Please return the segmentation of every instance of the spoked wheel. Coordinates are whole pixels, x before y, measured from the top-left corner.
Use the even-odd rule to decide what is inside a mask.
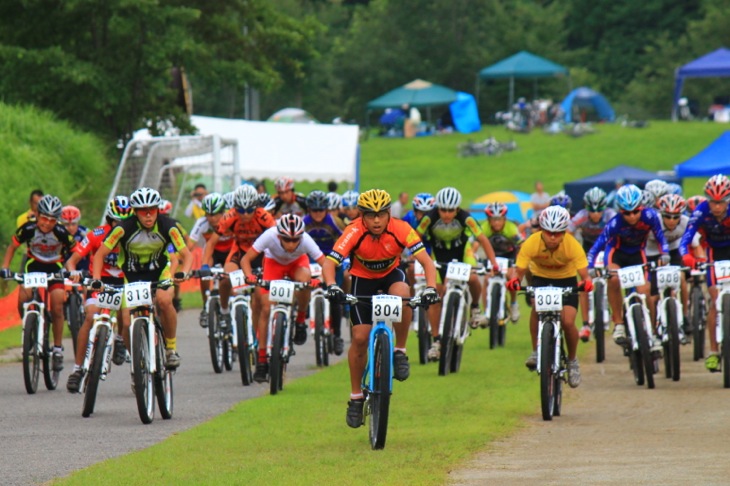
[[[489,348],[493,349],[499,345],[499,341],[500,327],[505,327],[499,325],[499,320],[498,316],[499,310],[499,304],[501,300],[501,287],[498,285],[494,285],[491,292],[490,301],[489,332]]]
[[[552,420],[555,404],[555,395],[556,375],[553,368],[554,364],[555,353],[554,329],[552,320],[548,320],[543,326],[541,336],[540,356],[538,358],[540,361],[540,379],[541,405],[543,420],[548,421]]]
[[[221,340],[222,352],[223,364],[226,371],[230,371],[233,367],[234,355],[233,349],[232,334],[231,330],[227,326],[225,329],[221,329]]]
[[[219,315],[219,306],[216,301],[209,306],[208,323],[208,336],[211,361],[215,373],[222,373],[223,367],[223,347],[222,340],[223,338],[221,330],[220,323],[218,319]]]
[[[442,336],[441,337],[441,349],[438,374],[441,376],[445,376],[449,374],[451,367],[452,355],[455,351],[455,338],[454,334],[457,327],[456,321],[460,296],[454,293],[449,296],[447,304]]]
[[[596,347],[596,362],[601,364],[605,359],[605,334],[606,324],[604,321],[604,301],[603,297],[605,291],[603,282],[596,282],[593,291],[594,307],[594,336]]]
[[[665,350],[669,356],[670,377],[674,381],[680,381],[680,347],[679,328],[677,308],[675,301],[671,300],[667,302],[667,326],[669,337],[667,348]]]
[[[632,309],[635,331],[637,334],[637,339],[639,346],[640,360],[642,364],[647,387],[652,390],[655,386],[654,379],[654,363],[649,344],[649,337],[646,332],[644,325],[643,311],[641,307],[635,304]]]
[[[377,335],[375,339],[374,362],[374,374],[372,378],[372,392],[368,394],[367,403],[370,409],[371,420],[369,426],[369,434],[372,449],[384,449],[386,441],[391,390],[391,367],[392,353],[390,340],[387,333],[383,332]]]
[[[428,352],[432,344],[432,338],[430,326],[426,309],[421,307],[416,309],[418,315],[417,326],[417,331],[419,350],[419,360],[420,364],[426,364],[428,361]]]
[[[144,319],[138,319],[133,322],[132,328],[132,335],[133,339],[131,356],[133,380],[135,391],[137,406],[140,418],[144,424],[148,424],[152,422],[154,418],[155,396],[153,377],[150,369],[151,359],[149,348],[149,342],[147,324]]]
[[[80,294],[76,292],[72,292],[69,296],[67,304],[68,306],[68,313],[67,315],[69,327],[72,339],[74,355],[75,357],[77,350],[77,338],[79,330],[80,329],[84,319],[82,298]]]
[[[314,330],[315,348],[316,362],[317,366],[328,366],[327,337],[325,334],[324,323],[324,303],[320,297],[315,302],[315,311],[314,321],[315,325]]]
[[[462,320],[457,326],[454,330],[454,340],[453,338],[454,346],[452,352],[452,357],[450,367],[450,371],[454,373],[458,372],[460,370],[460,366],[464,349],[464,343],[458,343],[457,337],[462,336],[465,330],[468,325],[466,321],[467,317],[466,315],[462,315]]]
[[[704,321],[703,296],[701,288],[698,286],[693,286],[691,292],[690,298],[692,331],[693,347],[693,356],[694,362],[704,358],[704,348],[705,342],[704,329],[705,325]]]
[[[561,355],[561,373],[559,373],[554,375],[554,385],[553,412],[553,416],[556,417],[561,415],[562,405],[562,397],[563,385],[564,381],[562,373],[565,372],[567,373],[567,359],[564,352]]]
[[[254,360],[255,356],[253,344],[248,342],[248,326],[252,324],[247,321],[247,313],[242,305],[237,305],[234,316],[236,321],[238,345],[239,360],[242,383],[244,386],[248,386],[253,382],[252,368],[255,364]]]
[[[27,393],[32,394],[36,393],[38,385],[41,363],[41,358],[38,351],[37,341],[38,337],[38,315],[35,313],[30,313],[26,315],[23,332],[23,348],[22,353],[24,382]]]
[[[49,344],[49,339],[50,315],[46,314],[45,319],[45,330],[43,347],[44,351],[42,355],[44,382],[47,390],[54,390],[57,388],[60,371],[54,371],[52,361],[52,348]]]
[[[282,354],[286,337],[284,334],[285,322],[285,316],[281,313],[277,313],[275,317],[275,322],[273,328],[274,335],[272,340],[273,344],[270,362],[270,392],[273,396],[283,389],[284,362]]]
[[[82,412],[82,417],[89,417],[94,411],[97,392],[103,365],[104,352],[108,338],[109,329],[104,326],[98,326],[96,334],[95,340],[92,346],[90,361],[89,375],[85,381],[84,402]]]
[[[154,387],[160,413],[163,419],[168,419],[172,418],[173,412],[173,380],[174,370],[167,370],[165,355],[165,341],[161,330],[157,327],[156,332],[156,371],[154,375]]]
[[[723,333],[723,340],[721,350],[723,381],[724,388],[730,388],[730,295],[723,295],[722,298],[721,307],[723,315],[721,324]]]

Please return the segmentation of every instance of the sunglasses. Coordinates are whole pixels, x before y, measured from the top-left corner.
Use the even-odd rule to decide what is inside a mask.
[[[634,215],[639,213],[642,211],[639,209],[635,209],[630,211],[626,210],[621,210],[621,214],[624,215]]]
[[[202,197],[206,195],[202,193],[201,193],[193,193],[192,196],[195,197]]]
[[[451,213],[456,212],[456,209],[445,209],[439,208],[438,211],[440,212],[447,213]]]
[[[255,207],[250,207],[246,208],[236,207],[236,209],[237,213],[242,214],[250,214],[254,213],[257,208]]]
[[[281,240],[287,243],[293,243],[298,242],[302,239],[300,237],[290,238],[291,237],[280,236]]]
[[[668,215],[664,214],[661,216],[665,219],[673,220],[677,220],[680,219],[680,215]]]
[[[587,207],[587,211],[593,213],[599,213],[604,211],[605,209],[605,207],[598,208],[592,207]]]
[[[565,234],[565,231],[558,232],[554,232],[543,230],[544,231],[542,232],[551,237],[557,237],[561,236]]]
[[[326,209],[322,208],[312,208],[311,207],[310,212],[322,212],[326,211]]]
[[[50,223],[55,223],[57,222],[57,218],[50,217],[45,215],[39,215],[39,220],[41,220]]]
[[[147,215],[156,214],[159,210],[159,208],[155,207],[149,207],[145,208],[141,208],[135,209],[135,213],[142,215]]]

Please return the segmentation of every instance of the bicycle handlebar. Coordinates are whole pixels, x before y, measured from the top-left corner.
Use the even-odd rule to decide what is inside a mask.
[[[422,302],[420,296],[414,297],[401,297],[402,301],[411,308],[420,307],[426,308],[431,305],[426,303]],[[349,294],[345,294],[346,303],[351,304],[355,304],[362,300],[371,300],[373,296],[367,295],[360,296],[356,295]]]

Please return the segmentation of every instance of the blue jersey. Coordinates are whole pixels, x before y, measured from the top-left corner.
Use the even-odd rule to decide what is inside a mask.
[[[329,254],[332,250],[336,241],[342,233],[342,232],[335,222],[331,215],[327,214],[322,222],[318,223],[314,221],[310,215],[306,215],[303,219],[305,226],[305,230],[312,238],[320,249],[325,254]]]
[[[618,214],[610,220],[587,254],[589,268],[593,268],[596,256],[602,250],[609,256],[614,249],[629,254],[635,254],[644,250],[649,233],[653,232],[660,248],[662,253],[669,253],[669,249],[662,229],[660,217],[654,209],[648,208],[643,208],[639,219],[635,225],[628,225],[622,215]]]
[[[416,229],[420,220],[416,218],[415,212],[413,210],[409,210],[401,219],[409,223],[412,228]],[[422,241],[426,250],[429,255],[431,254],[431,248],[430,241],[424,236],[422,236]]]
[[[77,230],[75,234],[73,235],[74,239],[77,243],[81,243],[85,238],[88,230],[85,226],[79,225]],[[89,256],[87,255],[78,261],[76,266],[76,270],[83,271],[88,271],[90,262]],[[68,262],[68,260],[72,254],[70,251],[66,256],[64,260]]]
[[[725,248],[730,247],[730,215],[726,210],[726,214],[719,220],[711,214],[708,201],[704,201],[698,205],[691,216],[686,230],[680,242],[679,249],[680,254],[684,255],[688,253],[694,236],[698,231],[701,235],[703,240],[712,248]]]

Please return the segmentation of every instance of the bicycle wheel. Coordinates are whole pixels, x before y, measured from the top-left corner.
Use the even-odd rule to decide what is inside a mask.
[[[154,388],[159,410],[163,419],[171,419],[173,414],[173,371],[167,369],[165,359],[165,342],[163,334],[159,326],[155,331],[156,355],[156,371],[154,375]]]
[[[60,372],[52,370],[52,348],[49,344],[49,337],[51,317],[47,312],[45,318],[45,328],[43,348],[42,358],[43,366],[43,372],[44,382],[47,390],[54,390],[57,388]]]
[[[144,424],[148,424],[152,422],[154,418],[155,395],[153,378],[150,369],[151,357],[149,351],[149,343],[147,323],[144,319],[136,319],[132,325],[132,334],[133,340],[131,357],[133,380],[138,411],[141,420]]]
[[[422,307],[416,309],[417,311],[417,331],[419,350],[419,360],[420,364],[426,364],[428,361],[428,352],[432,344],[432,338],[430,326],[426,309]]]
[[[724,388],[730,388],[730,295],[723,295],[721,304],[722,314],[722,323],[723,339],[721,351],[723,378],[723,384]]]
[[[215,300],[209,304],[208,323],[208,336],[211,361],[215,373],[222,373],[223,365],[223,354],[222,335],[219,320],[219,303]]]
[[[553,368],[555,359],[555,345],[553,319],[548,319],[544,324],[542,329],[541,338],[540,356],[538,358],[540,361],[540,383],[541,405],[543,420],[548,421],[552,420],[555,402],[555,372]]]
[[[644,374],[646,381],[647,388],[652,389],[655,387],[653,374],[654,372],[654,365],[649,344],[649,337],[644,326],[644,318],[641,306],[636,305],[632,307],[632,315],[633,317],[635,330],[637,334],[637,340],[639,344],[639,349],[640,361],[643,367]]]
[[[389,412],[391,377],[391,370],[392,348],[388,333],[382,332],[375,337],[374,350],[374,375],[372,379],[372,390],[368,395],[368,401],[371,416],[369,430],[370,440],[372,449],[384,449],[386,440]]]
[[[466,321],[467,317],[465,313],[462,317],[461,321],[454,329],[454,338],[453,340],[454,344],[452,352],[452,357],[450,365],[450,372],[455,373],[459,371],[464,349],[464,343],[459,344],[456,337],[462,335],[467,325],[468,325]]]
[[[449,297],[445,310],[445,316],[441,341],[441,350],[438,373],[441,377],[449,374],[453,354],[455,346],[454,331],[457,326],[456,320],[458,311],[460,295],[452,292]]]
[[[279,311],[275,316],[273,331],[274,335],[272,338],[273,345],[270,360],[270,391],[271,395],[277,394],[283,387],[283,372],[284,364],[282,355],[283,351],[285,335],[284,336],[285,320],[285,316]]]
[[[246,310],[243,305],[236,305],[234,315],[237,328],[238,348],[241,377],[243,386],[248,386],[253,382],[252,369],[254,365],[255,354],[253,350],[253,343],[248,343],[248,326],[252,323],[248,323]]]
[[[594,306],[594,337],[596,345],[596,362],[601,364],[605,359],[605,323],[603,322],[604,312],[604,291],[605,293],[604,283],[599,281],[595,283],[593,292]]]
[[[35,313],[26,314],[23,332],[23,347],[22,352],[23,372],[25,387],[28,394],[34,394],[37,390],[40,372],[41,360],[38,351],[37,341],[38,337],[38,315]]]
[[[89,375],[86,381],[86,385],[84,393],[84,402],[82,412],[82,417],[89,417],[94,411],[97,392],[103,365],[103,359],[104,351],[108,337],[109,330],[104,326],[99,326],[96,335],[95,340],[92,346],[90,362],[90,367],[88,371]]]
[[[221,343],[223,364],[226,371],[232,370],[234,357],[233,358],[232,333],[230,327],[223,324],[221,331]]]
[[[562,393],[563,389],[564,375],[567,371],[567,357],[564,346],[561,346],[560,372],[554,375],[553,416],[556,417],[560,416],[562,411]],[[563,344],[566,341],[562,340]]]
[[[692,287],[690,296],[691,318],[693,346],[693,360],[698,361],[704,357],[704,349],[705,341],[703,315],[703,297],[702,289],[697,285]]]
[[[328,366],[327,346],[324,325],[324,303],[320,297],[315,301],[314,320],[315,324],[314,331],[315,349],[316,365],[320,367],[323,366]]]
[[[667,349],[664,350],[669,352],[667,353],[670,357],[669,362],[671,370],[671,377],[673,381],[680,381],[680,348],[679,327],[676,302],[670,299],[667,303],[667,328],[669,336]]]
[[[489,348],[493,349],[499,345],[499,328],[500,328],[498,315],[499,311],[499,303],[501,300],[501,287],[498,285],[494,285],[491,292],[490,301],[489,332]]]
[[[83,307],[82,298],[80,294],[76,292],[73,292],[69,295],[67,304],[68,306],[68,323],[72,339],[74,354],[76,357],[77,347],[77,339],[79,330],[83,322]]]

